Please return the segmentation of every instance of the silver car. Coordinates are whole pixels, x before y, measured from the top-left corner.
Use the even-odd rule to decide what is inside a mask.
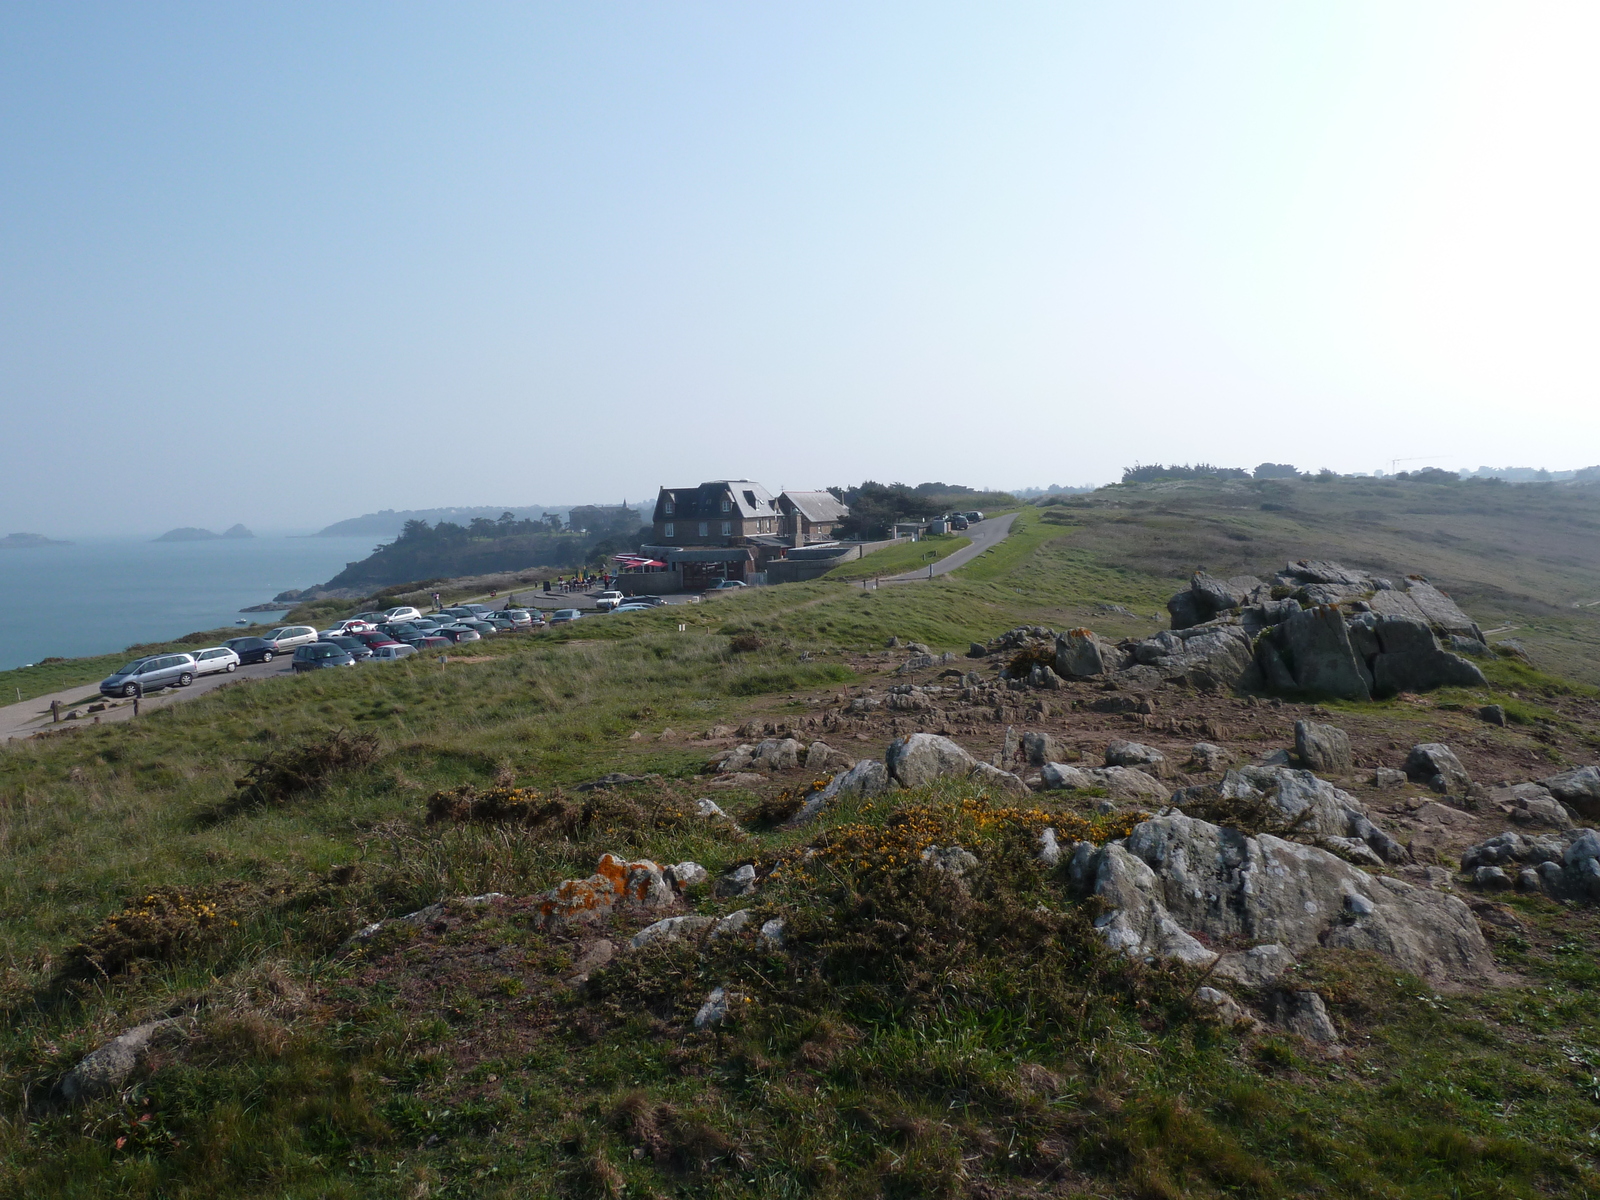
[[[195,678],[195,660],[191,654],[182,653],[147,657],[135,660],[127,664],[101,682],[98,690],[105,696],[134,697],[170,686],[189,686]]]
[[[263,640],[271,645],[274,653],[284,653],[300,646],[316,643],[319,639],[318,631],[310,626],[285,626],[273,630],[263,636]]]

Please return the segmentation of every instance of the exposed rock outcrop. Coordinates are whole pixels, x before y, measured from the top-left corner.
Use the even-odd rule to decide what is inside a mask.
[[[1488,652],[1480,629],[1442,592],[1418,576],[1396,583],[1330,562],[1307,560],[1289,564],[1269,583],[1248,576],[1222,581],[1200,572],[1169,603],[1174,628],[1135,647],[1136,659],[1153,665],[1173,657],[1175,636],[1183,639],[1185,656],[1203,655],[1207,665],[1192,682],[1204,687],[1208,678],[1225,687],[1244,686],[1274,692],[1298,692],[1358,700],[1444,686],[1485,686],[1485,678],[1477,665],[1446,649],[1438,640],[1456,638]],[[1251,661],[1236,670],[1228,636],[1219,631],[1237,629],[1250,644]]]
[[[1124,842],[1112,842],[1094,855],[1093,890],[1109,907],[1097,924],[1108,943],[1135,956],[1173,958],[1199,966],[1212,966],[1220,957],[1205,942],[1233,938],[1274,944],[1294,955],[1319,946],[1376,951],[1399,966],[1439,985],[1485,982],[1495,977],[1492,957],[1470,909],[1460,899],[1366,872],[1325,851],[1266,835],[1252,837],[1174,813],[1140,823]]]
[[[1480,886],[1493,887],[1502,879],[1501,887],[1515,886],[1522,891],[1543,892],[1557,899],[1600,901],[1600,833],[1586,827],[1530,837],[1511,829],[1466,849],[1461,856],[1461,870],[1470,874]]]

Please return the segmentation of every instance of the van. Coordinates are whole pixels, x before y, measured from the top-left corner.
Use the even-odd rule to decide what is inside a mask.
[[[190,654],[182,653],[135,659],[101,682],[99,689],[102,695],[131,698],[170,686],[190,686],[196,674],[194,658]]]

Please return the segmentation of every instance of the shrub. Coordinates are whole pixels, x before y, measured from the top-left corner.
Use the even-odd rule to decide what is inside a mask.
[[[140,962],[171,962],[183,957],[199,945],[220,938],[225,930],[238,925],[235,915],[253,893],[243,883],[231,882],[204,889],[157,887],[140,896],[125,900],[122,910],[109,916],[82,942],[68,950],[61,974],[67,978],[111,977],[137,970]]]
[[[235,781],[236,793],[225,809],[234,812],[258,807],[282,804],[297,796],[320,790],[338,773],[368,768],[377,760],[379,745],[377,737],[371,734],[350,735],[343,729],[321,738],[314,739],[251,761],[244,777]]]

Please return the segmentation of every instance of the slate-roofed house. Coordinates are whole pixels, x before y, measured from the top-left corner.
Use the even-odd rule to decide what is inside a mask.
[[[779,535],[782,516],[773,497],[761,484],[747,480],[720,480],[703,483],[696,488],[661,488],[653,519],[655,542],[662,546],[726,546],[742,544],[734,540],[761,535]]]
[[[653,544],[643,550],[666,563],[670,571],[681,572],[682,586],[691,590],[721,578],[745,580],[770,560],[786,556],[789,550],[816,541],[831,541],[835,527],[849,512],[827,492],[796,492],[775,498],[761,484],[747,480],[714,480],[689,488],[661,488],[653,516]]]
[[[777,499],[777,506],[786,519],[785,532],[791,536],[791,545],[798,547],[818,542],[834,541],[837,526],[849,516],[849,508],[828,491],[784,491]]]

